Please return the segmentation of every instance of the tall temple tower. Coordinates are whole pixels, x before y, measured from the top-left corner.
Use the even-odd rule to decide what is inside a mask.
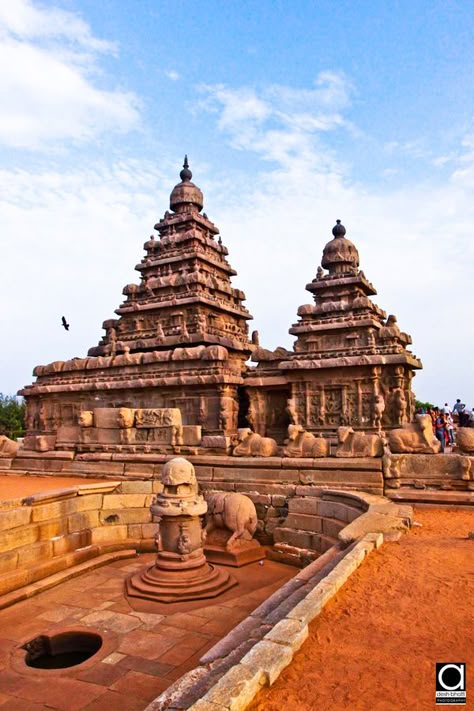
[[[247,321],[253,318],[243,304],[246,294],[231,285],[231,277],[236,274],[226,259],[228,251],[223,244],[217,228],[203,212],[203,193],[191,180],[192,176],[186,156],[180,180],[170,194],[170,208],[155,226],[160,238],[151,237],[144,245],[146,255],[136,267],[141,277],[139,284],[128,284],[123,291],[126,299],[116,311],[118,318],[106,320],[102,325],[106,332],[99,345],[89,350],[88,357],[56,362],[35,368],[36,382],[21,391],[27,402],[27,443],[37,443],[39,434],[46,448],[53,444],[59,427],[64,438],[67,426],[76,427],[80,413],[100,407],[163,408],[180,408],[183,425],[200,425],[204,435],[233,435],[237,430],[240,389],[252,345],[249,341]]]
[[[229,251],[222,243],[217,227],[201,211],[203,207],[203,193],[191,180],[192,176],[186,157],[180,174],[181,182],[175,186],[170,196],[170,210],[155,226],[160,236],[158,241],[152,236],[144,245],[146,255],[135,268],[141,275],[140,285],[130,284],[122,290],[127,299],[116,311],[120,318],[105,321],[103,325],[107,332],[98,347],[89,350],[89,356],[100,356],[128,350],[132,353],[167,349],[185,345],[219,345],[227,348],[234,358],[242,355],[244,362],[251,352],[246,321],[253,318],[242,304],[246,297],[242,291],[231,286],[230,278],[236,273],[225,259]]]
[[[296,338],[293,352],[256,350],[251,358],[260,364],[246,379],[259,432],[273,431],[274,436],[281,437],[289,421],[296,422],[312,432],[332,433],[339,425],[350,425],[357,429],[377,428],[381,424],[385,427],[395,427],[412,420],[414,409],[414,398],[411,387],[414,370],[422,367],[421,361],[407,349],[412,337],[400,331],[395,315],[388,315],[369,299],[377,292],[359,268],[359,254],[353,243],[346,238],[346,231],[339,219],[332,232],[333,238],[324,247],[321,264],[314,279],[305,287],[313,296],[315,302],[298,308],[299,321],[288,330]],[[279,400],[279,416],[274,414],[274,405]],[[282,399],[287,398],[286,408],[282,408]]]

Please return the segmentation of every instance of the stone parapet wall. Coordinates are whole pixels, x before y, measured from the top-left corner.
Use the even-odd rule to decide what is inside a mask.
[[[36,495],[0,503],[0,594],[4,594],[23,586],[28,585],[109,551],[130,548],[141,550],[153,550],[156,525],[152,521],[150,505],[155,494],[162,490],[161,481],[126,481],[83,485]]]

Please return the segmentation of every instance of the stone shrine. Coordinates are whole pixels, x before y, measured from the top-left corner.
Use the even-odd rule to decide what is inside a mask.
[[[321,264],[315,278],[305,287],[313,296],[315,303],[300,306],[298,310],[299,321],[288,330],[296,337],[292,353],[280,347],[273,352],[257,347],[251,357],[258,365],[254,371],[247,373],[245,383],[250,402],[251,421],[255,431],[281,439],[285,436],[288,424],[299,425],[309,432],[332,434],[341,426],[351,426],[356,429],[371,430],[390,429],[412,421],[415,409],[412,382],[415,369],[422,368],[421,361],[406,349],[412,338],[399,330],[395,316],[389,316],[369,299],[377,292],[359,268],[359,255],[355,246],[345,237],[346,231],[338,219],[332,239],[324,248]]]
[[[422,363],[407,349],[412,339],[399,329],[395,315],[389,316],[370,299],[377,292],[359,268],[359,256],[339,219],[326,246],[315,278],[306,287],[315,301],[298,309],[299,320],[289,330],[296,338],[292,352],[280,347],[272,352],[260,346],[256,330],[249,340],[247,322],[252,317],[243,304],[246,295],[230,283],[236,273],[227,262],[228,253],[217,228],[203,212],[203,193],[193,182],[186,156],[179,182],[171,192],[169,209],[155,226],[160,239],[150,238],[144,245],[145,255],[137,267],[141,282],[124,286],[125,300],[116,311],[117,318],[104,321],[105,335],[86,357],[35,367],[36,382],[20,391],[27,401],[27,433],[22,449],[43,452],[54,450],[80,452],[230,453],[231,442],[238,442],[234,454],[249,450],[251,456],[275,456],[287,439],[289,425],[297,426],[292,438],[314,434],[334,439],[339,426],[362,430],[377,431],[399,427],[413,419],[412,377]],[[258,453],[241,441],[253,433],[270,439],[258,443]],[[316,441],[318,456],[324,456],[326,446]],[[298,444],[286,449],[287,454],[304,449]],[[249,355],[255,365],[247,365]]]

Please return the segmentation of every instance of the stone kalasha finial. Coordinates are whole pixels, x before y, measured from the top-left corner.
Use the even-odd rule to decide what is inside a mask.
[[[183,183],[191,180],[192,176],[192,172],[190,171],[189,166],[187,154],[186,154],[184,158],[183,169],[180,173],[180,177]]]
[[[343,237],[346,233],[346,231],[345,227],[341,224],[341,220],[337,219],[336,221],[336,225],[332,228],[332,233],[335,238],[339,237]]]
[[[347,271],[353,272],[359,267],[359,255],[355,245],[345,237],[346,230],[339,219],[332,230],[333,239],[328,242],[324,248],[321,264],[323,268],[328,270],[330,274],[343,273]]]
[[[170,208],[174,213],[191,212],[196,211],[201,212],[203,205],[203,195],[201,190],[191,181],[192,175],[189,166],[187,155],[185,155],[183,167],[180,173],[181,182],[176,185],[173,189],[170,196]]]

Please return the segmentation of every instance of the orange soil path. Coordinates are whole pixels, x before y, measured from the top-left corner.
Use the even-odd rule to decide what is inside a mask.
[[[45,491],[61,489],[84,484],[103,482],[103,479],[98,479],[75,477],[64,477],[54,476],[40,477],[29,475],[25,476],[7,475],[0,475],[0,501],[3,501],[27,496]]]
[[[254,711],[347,711],[406,711],[411,708],[421,711],[443,708],[435,705],[435,662],[467,662],[467,705],[461,708],[474,709],[474,541],[466,538],[474,528],[474,510],[415,509],[415,521],[423,523],[395,543],[386,543],[367,559],[311,625],[308,639],[272,687],[261,691],[250,708]]]

